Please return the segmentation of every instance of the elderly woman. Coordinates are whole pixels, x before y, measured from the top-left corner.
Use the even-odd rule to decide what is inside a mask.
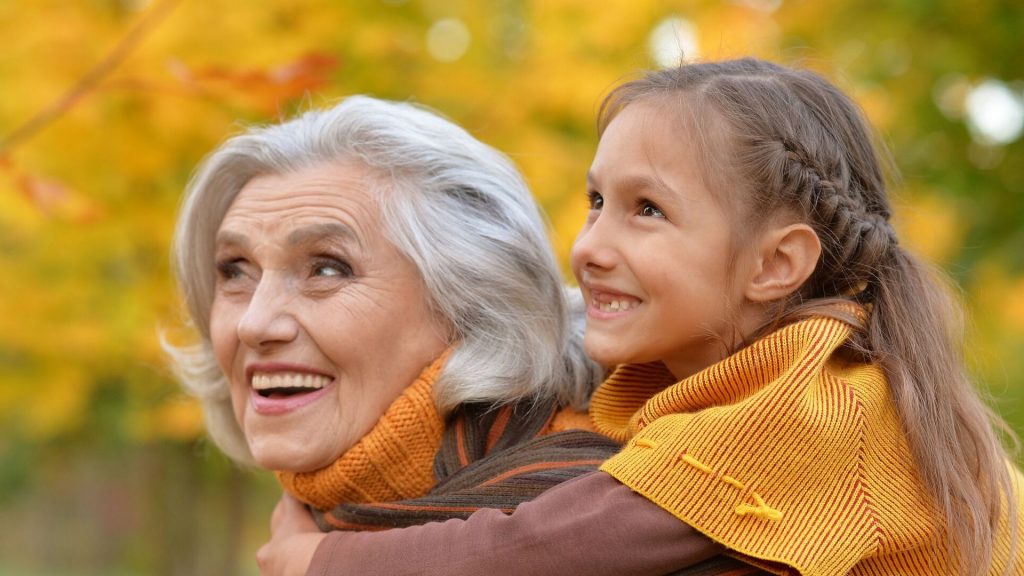
[[[351,530],[412,525],[454,517],[463,519],[482,507],[508,512],[550,487],[593,470],[618,447],[595,433],[568,430],[590,426],[581,410],[603,372],[583,356],[580,339],[539,212],[515,167],[503,156],[449,122],[412,105],[352,96],[330,110],[309,112],[279,125],[254,129],[228,140],[206,160],[189,185],[176,234],[177,273],[192,321],[202,340],[196,347],[171,350],[184,385],[202,400],[211,437],[232,459],[275,471],[287,494],[281,506],[296,508],[295,497],[315,511],[321,528]],[[303,571],[322,537],[306,539],[305,554],[267,554],[263,569],[274,574],[286,560]],[[600,554],[588,553],[599,565],[611,565]],[[655,508],[672,527],[680,523]]]

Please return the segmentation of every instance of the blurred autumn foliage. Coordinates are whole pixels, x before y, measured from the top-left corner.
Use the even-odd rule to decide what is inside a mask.
[[[1024,9],[1018,0],[894,0],[880,4],[853,0],[614,1],[438,0],[76,0],[0,2],[0,234],[0,517],[0,576],[59,574],[256,574],[252,553],[264,537],[276,490],[266,476],[236,469],[203,440],[201,417],[194,402],[179,393],[160,350],[158,333],[187,339],[168,264],[169,243],[181,190],[200,158],[243,124],[270,122],[357,92],[424,103],[440,111],[516,160],[552,221],[554,246],[563,262],[584,214],[583,179],[595,146],[594,114],[601,97],[615,83],[678,53],[712,59],[750,54],[812,67],[834,79],[857,99],[892,150],[900,172],[897,223],[905,242],[948,271],[961,287],[973,321],[968,355],[979,381],[1018,432],[1024,432],[1024,78]]]

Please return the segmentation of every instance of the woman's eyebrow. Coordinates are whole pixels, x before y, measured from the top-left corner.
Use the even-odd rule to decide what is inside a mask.
[[[299,228],[289,233],[287,240],[289,244],[294,245],[305,244],[327,238],[340,237],[348,241],[354,242],[362,248],[361,239],[352,227],[346,224],[338,222],[315,224]]]
[[[216,234],[215,243],[215,247],[234,246],[248,247],[250,244],[248,237],[240,233],[229,231],[220,231]]]

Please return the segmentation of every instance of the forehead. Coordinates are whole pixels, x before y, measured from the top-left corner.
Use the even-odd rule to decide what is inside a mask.
[[[691,123],[680,118],[686,112],[678,107],[659,102],[640,101],[627,106],[611,121],[601,137],[591,170],[594,177],[635,179],[645,175],[653,175],[657,178],[673,176],[699,179],[702,174],[702,157],[700,153],[700,136]]]
[[[672,159],[674,163],[684,162],[688,164],[693,164],[700,147],[701,133],[691,117],[691,108],[678,102],[670,102],[658,100],[641,100],[626,106],[610,123],[602,135],[598,147],[614,148],[617,156],[624,151],[630,151],[631,155],[652,160],[662,157],[667,160]]]
[[[729,191],[741,185],[732,178],[735,151],[731,144],[732,132],[717,110],[700,97],[682,94],[638,100],[628,105],[609,123],[601,138],[592,168],[593,172],[611,175],[624,174],[633,171],[655,175],[666,180],[683,179],[687,183],[682,189],[689,189],[696,184],[723,206],[729,208],[734,200]]]
[[[370,169],[357,163],[325,163],[282,174],[263,175],[254,178],[244,185],[229,207],[220,225],[220,232],[249,233],[255,231],[265,232],[276,229],[294,229],[299,227],[321,225],[339,222],[362,234],[377,229],[380,220],[379,201],[383,183]]]

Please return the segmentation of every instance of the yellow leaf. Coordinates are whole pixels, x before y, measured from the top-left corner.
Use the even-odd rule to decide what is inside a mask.
[[[967,229],[963,219],[959,217],[959,208],[953,200],[930,193],[918,193],[912,195],[906,203],[899,206],[896,211],[896,224],[901,240],[914,251],[930,261],[938,263],[947,262],[962,245]]]
[[[145,442],[164,439],[175,440],[193,440],[201,436],[204,432],[204,422],[200,403],[195,399],[182,396],[165,402],[147,411],[139,411],[135,413],[132,423],[132,432],[134,437]]]

